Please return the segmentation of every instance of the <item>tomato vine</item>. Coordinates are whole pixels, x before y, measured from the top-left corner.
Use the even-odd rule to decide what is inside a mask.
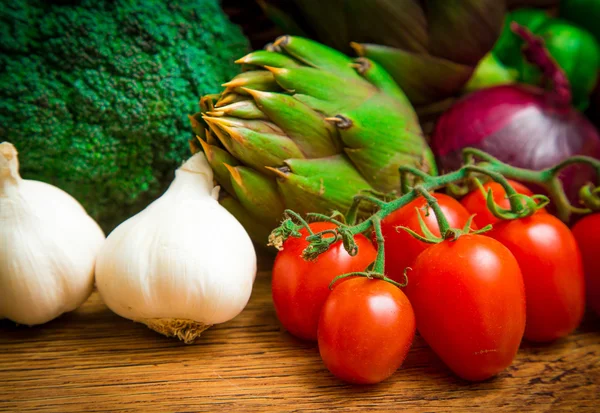
[[[495,203],[491,190],[487,192],[486,200],[488,207],[495,217],[505,220],[523,218],[533,215],[537,210],[543,208],[549,201],[548,197],[541,195],[530,196],[517,193],[506,179],[513,179],[543,187],[556,206],[557,216],[567,223],[573,214],[586,214],[600,209],[600,188],[591,183],[581,187],[580,196],[583,207],[574,206],[569,202],[558,176],[564,168],[576,164],[584,164],[594,168],[598,184],[600,177],[600,161],[586,156],[573,156],[547,169],[536,171],[515,167],[502,162],[485,152],[472,148],[465,148],[463,152],[464,164],[460,169],[438,176],[433,176],[412,167],[399,167],[401,196],[387,202],[390,195],[371,192],[356,194],[346,215],[336,211],[330,216],[311,212],[305,217],[309,220],[321,220],[336,224],[335,228],[315,233],[310,230],[307,220],[292,210],[285,210],[285,218],[279,227],[274,229],[269,238],[269,244],[281,250],[283,242],[290,236],[299,237],[299,228],[306,228],[310,235],[307,239],[309,243],[302,254],[305,259],[312,260],[327,250],[337,241],[342,240],[345,250],[351,255],[356,255],[358,248],[354,240],[355,235],[373,230],[376,235],[378,250],[376,260],[366,271],[341,275],[332,280],[332,285],[343,276],[357,275],[385,280],[399,286],[405,286],[386,277],[384,258],[385,242],[381,233],[381,221],[388,215],[421,196],[425,197],[428,204],[434,212],[440,228],[441,238],[434,237],[423,224],[424,237],[409,230],[411,234],[426,242],[437,243],[444,239],[455,239],[469,231],[470,223],[461,229],[451,228],[430,191],[464,182],[482,175],[496,181],[504,188],[510,203],[510,209],[504,209]],[[377,209],[372,215],[362,221],[358,219],[359,208],[365,201]],[[486,227],[475,232],[484,232],[490,228]]]

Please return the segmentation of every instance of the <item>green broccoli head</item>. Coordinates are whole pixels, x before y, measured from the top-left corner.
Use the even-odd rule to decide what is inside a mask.
[[[124,219],[141,209],[166,188],[176,166],[189,155],[189,124],[186,114],[196,112],[198,96],[219,91],[219,85],[238,73],[233,61],[248,50],[248,44],[238,27],[229,22],[216,0],[113,0],[49,1],[21,0],[0,4],[0,141],[11,141],[20,153],[21,173],[24,178],[46,181],[65,190],[77,198],[105,230],[110,230]]]

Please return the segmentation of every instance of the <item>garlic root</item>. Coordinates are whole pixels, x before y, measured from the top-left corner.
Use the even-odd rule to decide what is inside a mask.
[[[168,337],[175,337],[187,344],[193,344],[196,339],[206,330],[213,326],[210,324],[205,324],[191,320],[167,318],[159,318],[155,319],[143,319],[138,321],[144,324],[149,328]]]

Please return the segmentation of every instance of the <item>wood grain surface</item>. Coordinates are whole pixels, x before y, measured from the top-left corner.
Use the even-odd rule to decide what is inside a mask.
[[[514,364],[496,378],[482,383],[472,384],[456,379],[418,336],[402,368],[386,381],[377,385],[363,387],[347,385],[330,375],[321,362],[316,344],[301,342],[282,330],[275,315],[270,296],[270,278],[268,272],[260,272],[250,303],[241,315],[232,321],[206,331],[196,344],[188,345],[160,336],[143,326],[121,318],[107,309],[96,292],[79,310],[38,328],[19,327],[5,320],[0,322],[0,411],[104,412],[149,411],[193,412],[200,411],[404,411],[420,412],[473,411],[575,411],[600,411],[600,324],[598,318],[589,314],[575,334],[549,345],[539,346],[524,344]]]

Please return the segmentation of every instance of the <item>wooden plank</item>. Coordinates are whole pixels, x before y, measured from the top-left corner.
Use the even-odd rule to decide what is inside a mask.
[[[549,345],[524,344],[514,364],[496,378],[482,383],[472,384],[456,379],[418,336],[401,370],[385,382],[372,386],[353,386],[344,384],[329,374],[320,360],[316,344],[299,341],[281,329],[272,307],[269,272],[260,272],[250,303],[244,312],[234,320],[206,331],[197,343],[189,346],[161,336],[140,325],[118,317],[106,308],[96,293],[78,310],[40,327],[18,327],[6,320],[0,322],[0,411],[98,412],[155,411],[215,411],[220,408],[235,411],[342,411],[346,412],[407,410],[417,412],[476,411],[600,411],[600,338],[598,318],[590,314],[574,335]]]

